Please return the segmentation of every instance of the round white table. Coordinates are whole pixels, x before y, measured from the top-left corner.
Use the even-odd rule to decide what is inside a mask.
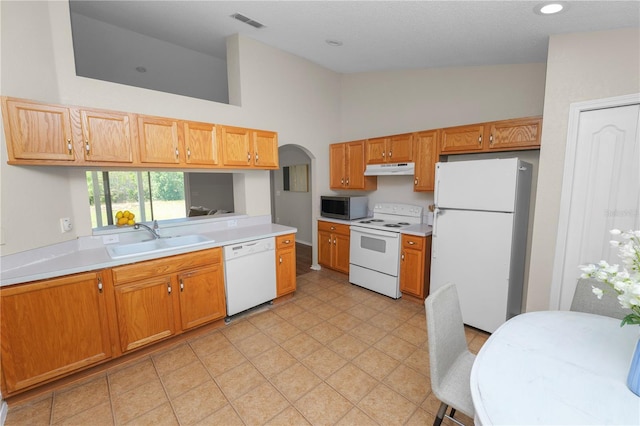
[[[615,424],[640,425],[640,398],[627,388],[626,380],[633,353],[640,334],[640,327],[628,325],[620,328],[620,320],[586,313],[562,311],[543,311],[523,314],[510,319],[493,333],[478,353],[471,372],[471,390],[475,411],[475,425],[558,424]]]

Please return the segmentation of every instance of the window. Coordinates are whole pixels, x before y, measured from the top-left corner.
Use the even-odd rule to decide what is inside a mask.
[[[124,171],[120,172],[110,171],[88,171],[86,175],[88,187],[90,208],[93,228],[114,225],[114,218],[117,212],[127,210],[135,214],[135,222],[181,218],[185,217],[186,213],[185,190],[185,180],[184,173],[176,172]]]

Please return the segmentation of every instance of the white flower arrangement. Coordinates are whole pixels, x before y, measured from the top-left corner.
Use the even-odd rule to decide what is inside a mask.
[[[621,326],[628,324],[640,324],[640,230],[623,232],[614,228],[610,233],[615,236],[620,236],[622,241],[615,240],[610,242],[613,247],[618,247],[623,266],[621,270],[618,264],[610,265],[603,260],[597,264],[581,265],[579,269],[583,270],[582,278],[592,278],[598,281],[605,283],[618,294],[617,298],[623,308],[631,309],[632,313],[626,316],[622,321]],[[593,292],[600,300],[603,295],[603,290],[593,287]]]

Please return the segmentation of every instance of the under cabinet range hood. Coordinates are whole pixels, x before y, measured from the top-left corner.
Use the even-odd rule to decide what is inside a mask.
[[[415,168],[415,163],[390,163],[388,164],[377,164],[367,165],[364,174],[366,176],[374,176],[397,175],[409,175],[413,176]]]

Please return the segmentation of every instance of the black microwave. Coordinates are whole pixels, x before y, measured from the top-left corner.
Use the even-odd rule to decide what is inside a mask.
[[[321,196],[321,216],[331,218],[347,220],[352,220],[367,217],[368,213],[368,197],[362,196]]]

